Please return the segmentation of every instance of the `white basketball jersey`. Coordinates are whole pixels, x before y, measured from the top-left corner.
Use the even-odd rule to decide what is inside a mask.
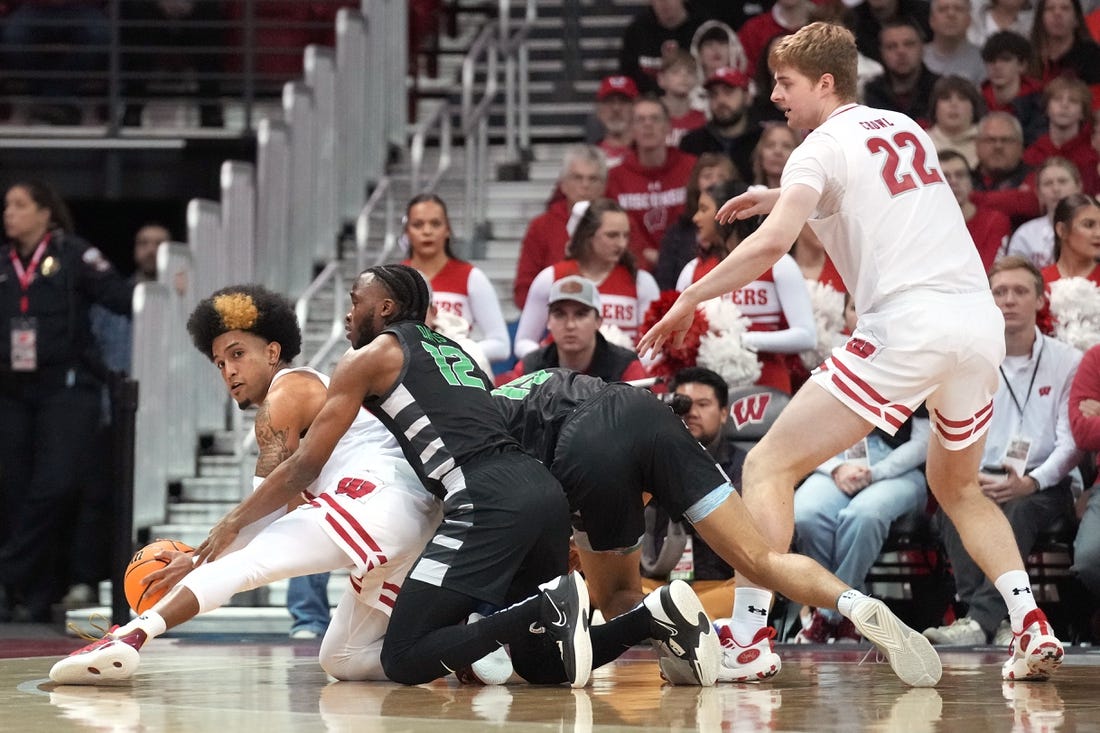
[[[858,314],[874,310],[879,303],[907,290],[930,290],[961,294],[988,289],[988,283],[978,254],[957,203],[942,175],[935,147],[928,135],[908,115],[853,104],[841,106],[793,151],[782,173],[781,188],[803,183],[822,194],[817,210],[808,222],[820,238],[854,300]]]
[[[313,498],[325,490],[333,491],[347,472],[347,466],[375,465],[388,457],[404,464],[405,459],[400,446],[392,434],[378,419],[365,409],[360,408],[355,420],[338,442],[316,480],[310,484],[304,493]],[[303,372],[316,376],[328,389],[330,377],[309,367],[298,367],[280,370],[273,378],[271,384],[283,376],[293,372]]]

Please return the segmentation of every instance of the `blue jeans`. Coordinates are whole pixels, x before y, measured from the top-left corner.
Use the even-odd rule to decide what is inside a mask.
[[[1074,543],[1074,561],[1073,570],[1077,573],[1079,578],[1094,598],[1100,599],[1100,488],[1093,488],[1088,499],[1087,507],[1081,520]]]
[[[854,589],[866,590],[865,578],[880,553],[892,523],[899,518],[923,510],[927,501],[925,477],[920,470],[912,470],[897,477],[875,481],[853,496],[849,496],[839,489],[830,477],[820,473],[812,473],[795,492],[794,505],[797,550],[815,560]],[[821,609],[821,613],[834,622],[840,619],[834,610]]]
[[[327,593],[329,572],[291,578],[288,583],[287,596],[287,607],[293,619],[291,633],[298,630],[309,629],[320,635],[324,634],[328,627],[330,619],[330,610]]]

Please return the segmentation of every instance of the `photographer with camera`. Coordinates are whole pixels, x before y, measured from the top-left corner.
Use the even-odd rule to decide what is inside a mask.
[[[1006,256],[994,263],[989,276],[992,293],[1005,321],[1006,356],[1000,368],[1000,382],[991,405],[992,413],[979,481],[983,493],[1002,508],[1009,520],[1022,557],[1030,554],[1039,533],[1065,518],[1072,517],[1074,492],[1081,491],[1077,468],[1082,456],[1071,433],[1068,409],[1071,385],[1082,355],[1075,347],[1041,334],[1035,323],[1044,303],[1043,277],[1031,262],[1018,256]],[[966,614],[950,625],[926,629],[923,634],[936,645],[980,645],[988,642],[1006,647],[1014,640],[1009,620],[1013,603],[1030,601],[1032,594],[1029,579],[999,587],[986,578],[967,553],[955,527],[940,509],[935,519],[955,575],[957,597],[969,607]]]

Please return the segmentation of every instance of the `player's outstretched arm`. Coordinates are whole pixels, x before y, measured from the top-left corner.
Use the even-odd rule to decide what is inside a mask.
[[[196,550],[197,562],[213,560],[229,546],[243,528],[279,509],[308,486],[318,475],[340,439],[356,417],[367,394],[368,375],[365,368],[355,368],[365,348],[358,352],[350,351],[340,360],[333,375],[324,405],[313,421],[306,436],[291,455],[276,466],[256,490],[215,525],[207,538]]]
[[[639,341],[637,351],[640,357],[652,351],[655,355],[665,341],[672,337],[674,344],[679,345],[692,322],[695,310],[700,303],[737,290],[757,278],[789,251],[802,227],[813,212],[821,195],[809,186],[795,184],[781,192],[770,215],[754,233],[737,245],[727,257],[706,275],[683,291],[671,309]]]

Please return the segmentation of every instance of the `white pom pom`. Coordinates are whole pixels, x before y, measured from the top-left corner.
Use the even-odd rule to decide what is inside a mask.
[[[702,305],[708,321],[708,332],[700,337],[697,364],[717,372],[732,389],[753,384],[760,378],[761,368],[757,355],[742,344],[742,336],[751,322],[730,302],[715,298]]]
[[[807,279],[806,283],[810,298],[817,330],[816,344],[814,348],[803,352],[800,357],[807,369],[812,370],[822,363],[829,356],[837,341],[837,335],[842,331],[844,324],[843,316],[844,296],[827,284]]]
[[[1050,309],[1054,322],[1054,337],[1085,351],[1100,342],[1100,290],[1092,281],[1079,277],[1059,279],[1050,284]]]
[[[635,347],[634,343],[624,331],[614,324],[606,323],[600,326],[599,331],[609,343],[625,348],[629,349],[633,351]]]

